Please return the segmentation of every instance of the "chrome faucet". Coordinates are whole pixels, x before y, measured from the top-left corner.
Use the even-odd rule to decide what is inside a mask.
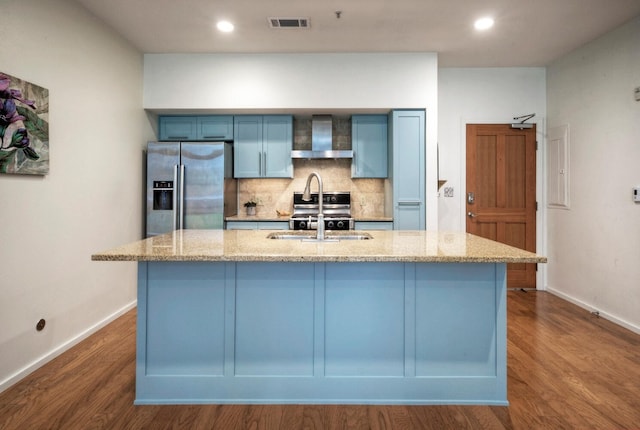
[[[325,238],[324,213],[323,215],[323,183],[320,175],[316,172],[312,172],[307,179],[306,185],[303,193],[302,200],[305,201],[311,201],[310,185],[312,177],[316,177],[318,184],[318,195],[319,193],[318,199],[319,207],[318,205],[317,230],[317,240],[324,240]]]

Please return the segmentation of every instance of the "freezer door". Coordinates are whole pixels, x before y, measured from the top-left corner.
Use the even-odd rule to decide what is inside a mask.
[[[146,215],[146,237],[153,236],[171,231],[176,228],[178,216],[178,179],[177,174],[180,161],[180,142],[150,142],[147,147],[147,168]]]
[[[224,153],[224,142],[219,142],[181,142],[181,162],[183,171],[181,188],[184,192],[182,199],[182,209],[179,217],[181,221],[180,228],[191,229],[222,229],[224,225],[223,213],[224,209],[224,176],[225,172]]]

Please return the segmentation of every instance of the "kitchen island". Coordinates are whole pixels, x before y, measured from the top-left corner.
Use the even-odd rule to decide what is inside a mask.
[[[544,257],[464,233],[413,231],[370,231],[371,240],[314,241],[269,239],[265,230],[180,230],[92,255],[95,261],[138,261],[138,287],[136,404],[191,403],[300,403],[473,404],[506,405],[506,263],[545,263]]]

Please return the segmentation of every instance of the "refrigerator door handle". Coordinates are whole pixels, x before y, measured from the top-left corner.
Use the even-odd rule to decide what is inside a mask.
[[[178,165],[174,165],[173,184],[174,184],[173,195],[173,225],[174,231],[177,227],[178,219],[178,194],[177,190],[178,184]]]
[[[179,218],[179,229],[184,229],[184,215],[185,197],[184,192],[185,186],[184,188],[185,174],[185,165],[181,163],[180,168],[180,179],[179,183],[180,189],[180,202],[179,209],[180,213]]]

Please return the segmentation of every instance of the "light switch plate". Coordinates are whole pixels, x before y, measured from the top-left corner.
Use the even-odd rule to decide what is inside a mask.
[[[637,203],[640,203],[640,187],[634,187],[633,190],[633,201]]]
[[[635,99],[636,101],[640,101],[640,87],[636,87],[634,91]]]

